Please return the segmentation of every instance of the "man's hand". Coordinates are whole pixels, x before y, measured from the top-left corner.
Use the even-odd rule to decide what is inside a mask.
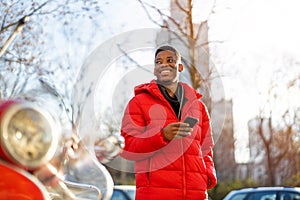
[[[171,141],[169,140],[173,140],[175,138],[179,138],[184,137],[190,135],[192,130],[193,130],[189,125],[189,124],[181,122],[175,122],[167,125],[163,130],[163,134],[165,139]]]

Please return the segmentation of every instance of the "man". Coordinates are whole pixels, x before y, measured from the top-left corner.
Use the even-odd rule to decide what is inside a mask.
[[[207,190],[215,186],[217,181],[212,156],[213,139],[211,131],[210,120],[205,105],[200,101],[201,95],[186,84],[178,81],[179,74],[183,69],[179,52],[174,48],[170,46],[162,46],[157,49],[155,53],[155,63],[154,74],[157,79],[150,82],[135,87],[135,96],[131,99],[126,108],[122,122],[121,133],[125,140],[125,147],[122,156],[127,159],[135,161],[136,190],[136,200],[183,200],[198,200],[207,199]],[[188,123],[182,122],[189,116],[197,119],[198,121],[194,127],[190,127]]]

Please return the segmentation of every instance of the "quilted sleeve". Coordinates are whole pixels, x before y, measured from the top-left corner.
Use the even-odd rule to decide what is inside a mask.
[[[214,143],[212,135],[210,119],[206,107],[203,103],[199,102],[201,103],[202,117],[202,126],[201,149],[204,161],[206,166],[208,179],[207,188],[207,189],[211,189],[212,188],[216,185],[217,181],[216,173],[213,161],[213,153],[212,149],[214,145]]]
[[[123,157],[130,160],[140,160],[145,159],[154,154],[158,150],[165,146],[168,142],[164,140],[162,131],[159,127],[153,126],[147,126],[146,124],[144,115],[141,106],[134,97],[128,104],[123,117],[122,121],[121,130],[121,134],[125,140],[125,145],[124,150],[121,155]]]

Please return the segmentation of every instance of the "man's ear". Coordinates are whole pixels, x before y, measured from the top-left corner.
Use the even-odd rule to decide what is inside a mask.
[[[178,71],[181,72],[183,71],[183,64],[179,64],[178,67]]]

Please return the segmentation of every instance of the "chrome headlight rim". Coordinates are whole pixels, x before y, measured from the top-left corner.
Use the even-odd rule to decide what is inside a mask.
[[[44,109],[38,106],[33,103],[27,102],[17,102],[9,106],[4,112],[1,118],[0,127],[1,127],[0,138],[1,146],[2,150],[6,157],[12,162],[23,167],[30,169],[34,169],[39,167],[50,161],[53,157],[57,149],[58,143],[58,139],[60,130],[60,126],[50,113]],[[45,134],[50,134],[51,139],[50,144],[47,150],[43,156],[38,159],[34,160],[28,160],[14,152],[15,148],[20,148],[18,147],[12,147],[10,142],[8,138],[9,138],[9,131],[8,129],[10,121],[17,113],[24,110],[31,110],[35,112],[47,122],[49,127],[50,127],[50,131]]]

